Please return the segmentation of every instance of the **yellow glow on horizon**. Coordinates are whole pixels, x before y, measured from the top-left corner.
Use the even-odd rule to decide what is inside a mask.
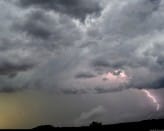
[[[4,93],[0,93],[0,129],[10,129],[33,128],[32,125],[37,125],[37,121],[39,121],[36,116],[38,115],[38,107],[37,103],[41,102],[39,100],[34,98],[39,96],[38,95],[37,93],[19,92],[20,93],[8,93],[10,94]],[[35,118],[37,119],[32,119]]]
[[[17,100],[16,102],[15,96],[14,98],[13,94],[1,94],[0,97],[0,129],[4,129],[9,128],[7,129],[14,128],[18,123],[19,119],[21,119],[21,115],[20,117],[21,113],[20,112],[21,106]]]

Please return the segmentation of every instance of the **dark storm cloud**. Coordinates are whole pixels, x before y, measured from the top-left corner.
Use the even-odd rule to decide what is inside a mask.
[[[162,0],[150,0],[150,3],[151,1],[154,5],[155,4],[159,5],[161,1]],[[155,8],[156,9],[158,9],[159,6]]]
[[[98,59],[96,61],[95,59],[92,63],[93,66],[98,67],[109,67],[110,65],[110,63],[109,62]]]
[[[87,90],[83,89],[77,89],[77,86],[76,88],[72,88],[66,89],[67,88],[61,89],[61,93],[68,94],[75,94],[73,95],[80,94],[78,95],[83,94],[87,94],[89,92]]]
[[[136,84],[135,86],[134,83],[131,83],[131,85],[129,85],[129,88],[133,88],[142,89],[146,89],[144,88],[149,89],[159,89],[164,88],[164,77],[161,77],[157,79],[156,80],[141,84],[140,86],[140,84],[138,85]]]
[[[80,79],[86,79],[96,77],[94,74],[87,72],[80,72],[82,73],[77,73],[79,74],[75,75],[75,78]]]
[[[56,11],[60,13],[66,14],[70,16],[81,20],[82,20],[83,22],[87,15],[95,15],[100,14],[101,8],[98,1],[92,0],[60,0],[28,0],[19,0],[21,6],[26,7],[30,7],[30,6],[34,7],[43,8],[43,9]]]
[[[27,39],[29,39],[29,46],[32,47],[37,48],[41,48],[44,50],[46,49],[50,50],[54,50],[58,48],[59,47],[73,45],[75,44],[75,41],[80,40],[81,35],[80,32],[72,22],[71,19],[65,16],[62,16],[58,18],[55,14],[50,14],[39,9],[34,9],[25,15],[25,18],[20,20],[20,21],[15,22],[12,26],[15,30],[26,35]],[[69,29],[69,33],[65,32]]]
[[[26,62],[22,63],[14,63],[6,61],[4,61],[2,62],[1,60],[0,65],[0,75],[9,75],[9,77],[13,77],[18,73],[22,71],[26,71],[34,67],[33,63],[24,63]]]
[[[156,81],[152,83],[152,88],[159,89],[160,88],[164,88],[164,77],[162,77],[156,80]]]
[[[18,91],[20,91],[24,88],[21,89],[17,89],[12,87],[2,87],[4,88],[0,88],[0,93],[14,93]]]
[[[153,17],[151,17],[160,11],[161,4],[161,0],[157,0],[157,2],[153,2],[149,0],[139,0],[137,1],[132,1],[134,2],[128,1],[123,6],[121,2],[116,6],[122,5],[122,7],[121,9],[115,9],[114,7],[110,7],[113,9],[111,9],[112,13],[111,12],[109,13],[110,17],[106,16],[105,18],[104,29],[105,33],[107,33],[111,35],[113,35],[118,39],[122,38],[127,39],[136,37],[140,35],[143,35],[148,34],[153,31],[157,29],[158,29],[160,30],[159,26],[161,25],[153,22],[155,22]]]
[[[26,34],[35,38],[43,39],[47,39],[50,38],[51,34],[52,34],[52,30],[49,28],[48,24],[50,24],[49,22],[50,18],[46,15],[44,11],[39,10],[37,11],[33,11],[26,16],[26,20],[25,21],[21,23],[17,23],[14,25],[12,26],[16,29],[26,33]]]
[[[111,60],[113,59],[109,60],[102,58],[97,58],[95,59],[91,62],[91,66],[92,66],[96,68],[110,68],[111,67],[116,69],[119,68],[123,67],[125,65],[125,61],[123,60]],[[128,64],[127,62],[126,64]]]
[[[164,66],[164,56],[159,56],[157,59],[157,63],[162,66]]]
[[[162,1],[158,0],[122,0],[124,1],[116,0],[104,0],[100,1],[96,0],[15,0],[20,6],[15,5],[15,2],[5,1],[1,2],[0,20],[2,20],[0,23],[0,77],[1,87],[26,87],[27,84],[29,88],[44,88],[67,94],[86,93],[91,92],[98,93],[102,93],[115,91],[119,91],[123,89],[136,88],[138,89],[143,88],[162,88],[162,84],[155,84],[158,83],[162,83],[163,73],[163,41],[163,21],[164,17],[162,12],[164,11]],[[103,76],[109,73],[113,73],[114,77],[119,76],[120,72],[114,72],[117,69],[124,70],[131,79],[129,79],[128,83],[114,83]],[[99,17],[89,17],[86,19],[87,15],[94,15],[99,13]],[[77,19],[82,21],[87,20],[84,22],[80,22]],[[82,71],[89,71],[87,72],[80,72]]]
[[[120,121],[122,117],[129,120],[129,116],[133,117],[136,112],[141,112],[135,116],[139,117],[149,111],[149,107],[154,106],[140,89],[159,89],[164,88],[164,52],[164,25],[164,1],[160,0],[12,0],[0,0],[0,93],[14,93],[8,96],[14,96],[16,103],[19,98],[21,103],[29,90],[28,102],[32,110],[27,111],[27,116],[32,111],[36,118],[41,115],[44,121],[53,123],[62,124],[66,122],[71,123],[72,120],[77,120],[78,123],[83,123],[95,120],[107,120],[116,122]],[[20,93],[23,97],[18,97],[14,92],[25,91]],[[40,114],[37,114],[41,103],[45,111],[39,110]],[[31,106],[31,100],[37,97],[37,101],[34,101],[34,106]],[[63,107],[68,107],[68,111],[63,110]],[[110,105],[105,107],[103,102]],[[1,102],[7,109],[5,102]],[[81,104],[78,108],[76,102]],[[36,103],[38,103],[38,109],[36,109]],[[56,102],[59,104],[59,108],[57,108]],[[69,102],[68,97],[72,97]],[[150,102],[150,106],[145,104]],[[36,93],[43,92],[39,95]],[[135,93],[131,93],[132,89]],[[75,94],[69,96],[67,94]],[[78,99],[82,99],[81,103]],[[132,104],[136,102],[140,104]],[[109,108],[109,112],[105,111]],[[73,114],[74,118],[70,118]],[[51,92],[53,97],[50,96]]]
[[[103,94],[111,92],[119,92],[125,90],[123,89],[128,89],[128,87],[124,87],[124,88],[120,86],[117,88],[111,88],[111,89],[101,86],[100,87],[96,87],[95,90],[97,94]]]

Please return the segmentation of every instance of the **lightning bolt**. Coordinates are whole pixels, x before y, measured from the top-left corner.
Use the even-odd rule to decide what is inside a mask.
[[[160,107],[160,105],[157,100],[151,93],[152,92],[147,91],[149,90],[143,89],[142,91],[146,94],[149,99],[150,97],[150,99],[156,106],[156,111],[159,111]]]

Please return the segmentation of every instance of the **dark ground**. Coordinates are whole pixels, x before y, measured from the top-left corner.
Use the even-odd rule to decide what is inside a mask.
[[[112,130],[116,131],[114,130],[122,131],[131,130],[131,131],[135,130],[140,131],[144,130],[153,131],[164,131],[164,119],[159,119],[161,120],[148,120],[137,122],[125,123],[109,125],[103,125],[100,123],[96,122],[92,122],[89,126],[79,127],[54,127],[50,125],[47,125],[39,126],[35,128],[32,129],[37,130],[35,129],[40,130],[48,130],[65,129],[69,130],[72,129],[90,129],[88,130],[97,129],[108,129],[108,131],[114,131]]]

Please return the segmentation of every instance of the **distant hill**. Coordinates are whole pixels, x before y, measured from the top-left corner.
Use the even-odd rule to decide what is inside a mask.
[[[39,130],[50,129],[54,130],[55,129],[91,129],[92,131],[93,127],[95,129],[107,129],[112,131],[115,130],[135,130],[133,129],[140,131],[145,130],[154,131],[161,130],[159,131],[164,131],[164,119],[159,119],[161,120],[148,120],[137,122],[124,123],[109,125],[103,125],[100,123],[96,122],[92,122],[89,126],[75,127],[54,127],[50,125],[45,125],[39,126],[35,128],[32,129],[36,130],[35,129]]]

